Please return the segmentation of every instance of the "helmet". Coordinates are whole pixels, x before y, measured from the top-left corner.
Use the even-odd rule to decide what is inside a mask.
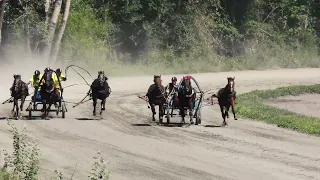
[[[57,70],[56,68],[56,73],[61,73],[61,69],[59,67]]]
[[[40,76],[38,75],[40,75],[40,71],[38,70],[37,69],[34,73],[34,75]]]
[[[177,78],[176,77],[172,77],[171,81],[177,81]]]
[[[48,67],[44,70],[44,72],[48,72],[52,70]]]

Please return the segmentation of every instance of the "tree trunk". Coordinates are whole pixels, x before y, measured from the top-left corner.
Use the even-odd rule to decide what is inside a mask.
[[[24,40],[25,46],[24,44],[25,52],[29,53],[31,52],[30,45],[30,36],[29,29],[28,14],[29,13],[28,10],[29,10],[27,4],[24,9],[25,10],[25,14],[27,14],[24,18]]]
[[[2,35],[2,28],[4,15],[5,1],[6,0],[1,0],[3,1],[0,0],[0,45],[1,45]]]
[[[49,21],[49,16],[50,4],[50,0],[44,0],[45,14],[46,17],[45,22],[46,27],[48,27]]]
[[[54,63],[58,60],[57,59],[59,52],[61,44],[62,38],[63,37],[67,22],[70,10],[71,2],[71,0],[66,0],[65,9],[64,8],[64,13],[61,25],[55,42],[52,48],[50,56],[51,61],[49,62]]]
[[[61,10],[62,0],[56,0],[55,3],[55,7],[51,17],[48,29],[47,45],[44,50],[44,56],[49,62],[50,58],[49,57],[53,41],[57,24],[57,23],[59,16]]]

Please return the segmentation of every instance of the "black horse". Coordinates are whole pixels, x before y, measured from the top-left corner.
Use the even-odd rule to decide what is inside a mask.
[[[52,104],[53,104],[59,109],[56,111],[59,111],[61,106],[61,98],[59,94],[60,93],[58,89],[55,86],[54,80],[53,77],[52,77],[55,72],[51,71],[49,71],[45,73],[40,81],[40,82],[44,81],[44,82],[41,86],[40,93],[42,101],[43,106],[42,110],[44,119],[49,120],[49,116],[48,116],[51,109]],[[60,81],[58,79],[59,83],[60,85]]]
[[[21,75],[13,75],[14,79],[11,89],[10,87],[11,95],[13,98],[13,107],[12,111],[14,114],[14,118],[18,119],[17,120],[21,118],[21,111],[23,111],[23,106],[25,102],[26,97],[29,96],[28,88],[26,83],[25,82],[21,80]],[[21,101],[20,106],[20,110],[19,112],[19,107],[18,102],[19,98]],[[15,110],[16,107],[16,112]]]
[[[193,88],[191,84],[191,77],[189,76],[185,77],[183,77],[183,81],[182,81],[178,90],[178,95],[180,114],[182,118],[182,119],[181,123],[185,123],[185,118],[186,112],[185,114],[186,108],[187,108],[189,112],[190,120],[190,124],[194,124],[193,119],[193,111],[195,102],[196,94],[193,90]]]
[[[165,92],[165,88],[162,84],[161,75],[160,76],[154,75],[154,84],[153,84],[150,86],[146,95],[148,97],[148,101],[151,108],[152,114],[152,120],[155,121],[155,113],[156,115],[155,106],[158,105],[159,107],[159,122],[162,123],[163,121],[164,109],[164,105],[166,101]]]
[[[101,99],[101,108],[100,115],[102,115],[102,113],[105,109],[106,98],[110,96],[111,90],[107,81],[109,79],[105,76],[104,71],[99,71],[98,74],[98,78],[93,81],[90,87],[91,95],[92,97],[94,110],[93,111],[93,116],[96,116],[96,107],[98,98],[100,101]]]
[[[235,104],[236,92],[234,89],[235,79],[235,77],[227,77],[228,83],[225,87],[220,89],[217,94],[215,94],[211,97],[217,97],[221,112],[223,120],[223,126],[227,125],[226,121],[226,117],[229,118],[229,109],[231,105],[233,116],[234,114],[234,120],[237,120],[234,108]]]

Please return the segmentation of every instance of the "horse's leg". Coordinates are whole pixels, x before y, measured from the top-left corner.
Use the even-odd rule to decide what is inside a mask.
[[[164,106],[161,102],[159,105],[159,121],[162,122],[163,120],[164,110]]]
[[[155,121],[155,117],[156,111],[155,110],[155,106],[153,102],[149,102],[150,108],[151,106],[152,116],[152,120]]]
[[[96,108],[97,102],[97,98],[93,98],[93,109],[94,107],[93,112],[93,116],[96,116]]]
[[[105,109],[105,107],[106,99],[102,99],[104,100],[101,100],[101,108],[100,115],[102,115],[102,113]]]
[[[224,108],[223,105],[222,105],[219,103],[220,108],[223,120],[223,126],[226,125],[226,120],[225,122],[226,116],[224,112]]]
[[[15,115],[15,117],[18,121],[19,113],[19,109],[18,102],[18,98],[14,98],[14,101],[16,110]]]
[[[229,118],[229,114],[230,104],[228,104],[225,109],[225,113],[227,118]]]
[[[237,119],[234,107],[234,97],[232,100],[231,109],[232,107],[232,112],[234,116],[234,120],[238,120]]]
[[[26,96],[22,96],[21,99],[20,110],[19,114],[19,118],[21,118],[21,112],[23,111],[23,107],[25,102]]]
[[[104,111],[105,109],[106,98],[105,100],[104,98],[101,102],[101,110]]]
[[[49,114],[52,104],[54,103],[50,102],[49,101],[48,108],[46,110],[45,115],[45,119],[47,120],[51,119],[49,118]]]
[[[180,112],[182,120],[181,119],[181,123],[185,123],[185,105],[184,101],[179,101],[181,102],[179,106],[180,106],[179,109],[180,107]]]
[[[189,104],[188,106],[190,119],[190,124],[194,124],[193,119],[193,108],[194,110],[193,106],[194,106],[193,100],[191,97],[189,101],[188,100]]]

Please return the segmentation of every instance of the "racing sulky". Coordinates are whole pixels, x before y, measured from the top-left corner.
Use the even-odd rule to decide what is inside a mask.
[[[184,76],[178,91],[178,98],[179,102],[180,114],[182,118],[182,122],[180,123],[185,123],[185,118],[186,112],[185,114],[185,109],[186,107],[189,111],[190,120],[190,124],[194,124],[193,119],[193,111],[196,95],[193,90],[193,88],[191,84],[191,77],[189,76]]]
[[[101,99],[101,106],[100,115],[102,115],[102,112],[105,110],[106,98],[109,97],[110,93],[110,88],[108,82],[107,83],[108,78],[105,76],[104,71],[99,71],[98,74],[98,78],[93,81],[90,87],[90,89],[89,94],[91,90],[91,92],[90,96],[92,97],[93,103],[93,108],[94,106],[93,112],[93,116],[96,116],[96,108],[98,98],[100,101]]]
[[[47,68],[46,67],[45,72],[40,81],[40,82],[44,81],[44,82],[41,86],[40,93],[42,101],[43,107],[42,111],[45,113],[43,115],[44,119],[49,120],[49,114],[52,104],[53,104],[59,108],[61,107],[61,99],[59,94],[59,90],[55,87],[54,79],[53,77],[55,72],[49,68]],[[56,104],[59,103],[59,106]]]
[[[154,75],[154,84],[150,85],[150,86],[147,92],[146,97],[148,97],[148,101],[151,108],[152,114],[152,120],[155,121],[155,114],[156,116],[155,106],[158,105],[159,107],[159,122],[162,123],[163,121],[164,109],[164,105],[166,101],[165,92],[165,88],[162,84],[161,75]]]
[[[11,93],[11,95],[13,98],[13,107],[12,112],[14,112],[14,118],[18,120],[21,118],[21,111],[23,110],[23,106],[25,102],[26,97],[29,96],[28,88],[26,83],[25,82],[21,80],[21,75],[13,75],[14,79],[12,86],[10,89]],[[21,100],[20,107],[20,112],[18,102],[19,98]],[[15,110],[16,108],[16,112]]]
[[[231,105],[233,116],[234,114],[234,120],[238,120],[237,119],[234,108],[235,104],[236,94],[236,92],[234,88],[235,82],[235,77],[227,77],[228,83],[225,87],[220,89],[217,94],[213,94],[212,97],[214,97],[218,98],[218,101],[220,108],[223,120],[223,126],[227,125],[226,121],[226,117],[229,118],[229,109]]]

